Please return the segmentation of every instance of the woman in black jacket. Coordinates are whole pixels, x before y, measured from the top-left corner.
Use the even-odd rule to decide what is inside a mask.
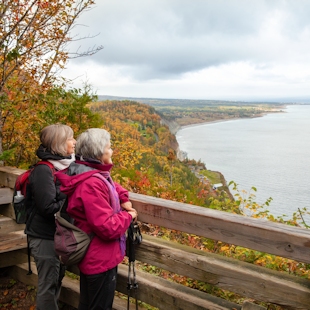
[[[75,160],[74,155],[75,145],[76,141],[73,136],[73,130],[68,126],[60,124],[54,124],[43,128],[40,134],[40,138],[41,144],[37,151],[37,156],[43,161],[47,161],[52,164],[53,168],[46,164],[37,165],[32,172],[29,178],[31,188],[33,208],[26,225],[25,233],[28,235],[28,239],[31,251],[35,261],[38,272],[38,281],[36,305],[36,310],[51,310],[58,309],[57,301],[59,296],[61,283],[64,274],[64,270],[61,265],[58,257],[55,252],[54,247],[55,219],[54,214],[59,210],[61,205],[66,197],[66,195],[60,192],[60,184],[55,183],[55,179],[54,172],[65,169]]]

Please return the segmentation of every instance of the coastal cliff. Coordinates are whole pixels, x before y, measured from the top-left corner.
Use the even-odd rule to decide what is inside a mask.
[[[170,131],[174,136],[181,127],[176,121],[172,120],[167,120],[166,118],[162,117],[161,118],[161,124],[168,126]]]
[[[227,194],[231,200],[234,200],[234,198],[230,191],[225,178],[223,174],[221,172],[217,171],[210,171],[209,169],[209,173],[211,173],[217,177],[223,185],[223,189]],[[168,126],[170,133],[175,136],[178,131],[179,130],[180,130],[182,126],[181,126],[175,121],[170,121],[162,117],[161,118],[161,124]],[[200,171],[199,166],[195,167],[191,166],[190,168],[195,176],[203,182],[205,182],[210,183],[210,182]],[[175,150],[178,160],[182,161],[182,162],[186,160],[187,158],[187,153],[181,150],[177,142],[177,147]],[[175,138],[176,142],[178,141]]]

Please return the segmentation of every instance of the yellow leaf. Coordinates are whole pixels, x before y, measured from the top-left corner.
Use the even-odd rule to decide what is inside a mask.
[[[221,249],[221,251],[228,251],[229,250],[229,246],[225,245],[227,246],[222,246]]]

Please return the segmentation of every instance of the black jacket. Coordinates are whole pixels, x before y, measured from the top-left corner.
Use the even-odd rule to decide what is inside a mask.
[[[45,165],[37,165],[30,175],[29,179],[32,196],[33,210],[26,224],[25,233],[32,237],[44,239],[53,240],[55,231],[55,219],[54,215],[60,208],[66,197],[66,195],[60,192],[60,183],[55,181],[56,179],[53,172],[49,166]],[[70,157],[66,157],[52,154],[49,152],[41,145],[37,151],[37,156],[42,160],[46,160],[50,159],[55,160],[59,160]]]

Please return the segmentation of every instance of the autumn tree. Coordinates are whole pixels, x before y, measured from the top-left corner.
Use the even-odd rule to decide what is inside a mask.
[[[69,125],[74,131],[76,135],[90,127],[101,127],[102,123],[102,119],[99,114],[93,112],[87,107],[90,103],[97,99],[97,96],[92,93],[92,88],[88,85],[84,85],[84,88],[80,89],[73,89],[65,90],[60,87],[56,87],[49,89],[45,95],[41,95],[39,99],[44,108],[39,113],[39,114],[44,126],[53,123],[61,122]]]
[[[172,186],[173,178],[173,168],[174,162],[175,162],[177,158],[176,157],[175,151],[171,149],[170,149],[168,153],[167,160],[168,158],[169,166],[169,170],[170,182],[170,186]]]
[[[14,131],[14,127],[9,128],[4,124],[11,119],[23,119],[29,121],[37,116],[35,112],[41,109],[39,95],[45,93],[57,83],[61,81],[59,73],[64,68],[67,61],[70,57],[77,57],[91,55],[100,50],[101,46],[83,52],[69,53],[68,48],[68,43],[81,38],[72,37],[70,33],[80,15],[94,4],[94,0],[1,0],[0,5],[0,121],[0,155],[3,151],[4,137],[13,135],[7,135],[4,130]]]
[[[81,89],[72,89],[66,90],[60,87],[55,87],[51,88],[44,94],[40,94],[37,99],[40,103],[40,111],[31,111],[34,113],[28,115],[27,121],[20,117],[11,117],[5,122],[3,143],[4,150],[0,158],[8,165],[17,166],[22,168],[26,168],[38,160],[35,154],[35,151],[39,144],[39,132],[43,127],[53,123],[63,123],[69,125],[73,130],[76,136],[88,128],[93,127],[101,127],[103,123],[102,119],[99,114],[91,111],[88,107],[89,103],[98,98],[92,92],[90,87],[86,85]],[[33,102],[34,106],[37,103]]]

